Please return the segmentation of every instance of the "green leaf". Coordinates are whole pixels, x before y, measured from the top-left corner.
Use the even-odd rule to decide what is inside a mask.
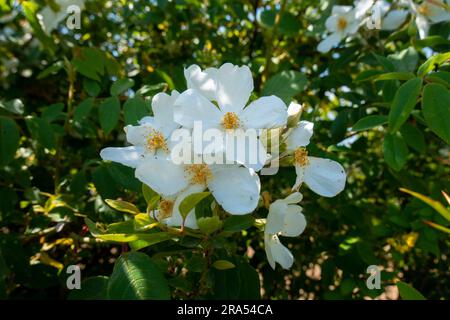
[[[425,76],[427,74],[431,71],[436,67],[438,67],[449,59],[450,59],[450,52],[446,52],[448,53],[442,53],[431,56],[427,61],[420,66],[417,72],[417,75],[421,77]]]
[[[149,115],[149,111],[145,102],[141,97],[133,97],[135,98],[128,99],[123,106],[125,123],[127,125],[131,124],[132,125],[137,125],[139,120],[140,120],[144,117]]]
[[[283,12],[280,18],[279,25],[278,23],[277,31],[281,34],[288,36],[293,36],[297,34],[302,27],[298,19],[292,14],[288,12]],[[259,18],[261,25],[269,29],[274,27],[275,20],[276,16],[279,12],[279,10],[263,10],[260,15]]]
[[[384,139],[383,146],[384,159],[389,166],[396,171],[399,171],[405,164],[407,160],[408,153],[408,149],[406,144],[400,134],[386,134]]]
[[[427,75],[426,77],[426,81],[429,82],[433,82],[441,84],[447,87],[448,88],[450,88],[450,72],[444,71],[437,71],[439,72],[434,72]]]
[[[211,265],[215,268],[219,270],[223,270],[235,268],[235,266],[232,262],[225,260],[217,260]]]
[[[396,93],[393,101],[391,107],[389,115],[389,130],[392,132],[396,132],[407,119],[414,108],[421,91],[422,79],[418,78],[414,78],[406,82],[398,89]]]
[[[99,107],[99,118],[100,124],[106,135],[107,135],[115,128],[118,123],[120,114],[120,100],[116,97],[111,97],[104,100]]]
[[[58,61],[53,64],[39,73],[37,77],[38,80],[44,79],[50,75],[54,75],[65,66],[63,61]]]
[[[447,88],[440,84],[436,84],[427,84],[424,88],[422,103],[422,107],[423,115],[427,124],[431,130],[448,144],[450,144],[450,93]]]
[[[227,218],[224,222],[223,227],[224,231],[231,232],[238,232],[242,230],[244,230],[253,226],[255,220],[252,215],[248,214],[246,215],[233,215]]]
[[[120,79],[114,82],[111,87],[110,89],[110,93],[112,96],[116,96],[121,94],[130,88],[134,85],[134,81],[133,79],[125,78],[124,79]]]
[[[406,123],[401,127],[400,132],[401,134],[408,146],[409,146],[417,151],[421,153],[425,153],[426,149],[425,139],[423,134],[422,134],[421,130],[418,129],[418,127],[409,123]]]
[[[104,198],[115,198],[117,193],[117,189],[115,180],[114,180],[105,164],[102,164],[93,170],[92,175],[92,180],[98,193]]]
[[[358,120],[352,128],[352,131],[362,131],[370,129],[386,124],[388,121],[388,117],[383,115],[370,115]]]
[[[424,202],[430,206],[435,210],[443,217],[448,221],[450,222],[450,210],[449,210],[442,204],[440,202],[430,198],[417,192],[404,188],[400,188],[400,191],[407,193]]]
[[[142,192],[145,199],[147,203],[147,207],[150,209],[154,209],[156,206],[156,205],[160,199],[160,197],[155,191],[145,184],[142,184]]]
[[[119,200],[106,199],[105,202],[111,207],[116,210],[121,212],[125,212],[133,214],[137,214],[140,213],[140,210],[133,204],[125,201]]]
[[[97,237],[103,240],[117,242],[121,243],[125,243],[137,241],[145,241],[147,246],[155,244],[172,239],[176,236],[168,233],[162,232],[156,233],[137,233],[133,234],[129,233],[121,233],[99,234]]]
[[[42,146],[48,149],[54,149],[56,146],[55,134],[53,128],[48,122],[43,119],[36,117],[30,117],[32,116],[26,118],[26,123],[27,127],[31,134],[33,138],[39,142]]]
[[[413,73],[409,72],[389,72],[391,73],[386,73],[379,75],[373,77],[373,80],[376,81],[395,80],[409,80],[413,78],[415,78],[415,76]]]
[[[108,299],[107,294],[108,282],[109,278],[105,276],[96,276],[85,279],[81,283],[81,289],[71,290],[68,297],[69,300],[104,300]]]
[[[214,217],[203,217],[198,219],[197,222],[198,226],[200,230],[201,231],[206,234],[210,234],[216,231],[222,226],[222,221],[216,216],[212,216]]]
[[[283,71],[273,76],[266,82],[262,91],[262,95],[265,96],[274,95],[280,98],[287,104],[289,104],[294,96],[301,92],[306,88],[307,84],[307,78],[303,73],[296,71]]]
[[[0,166],[6,165],[15,158],[16,151],[19,147],[19,143],[20,137],[18,127],[13,119],[0,117]]]
[[[395,67],[393,63],[387,58],[383,56],[378,55],[374,53],[373,54],[373,55],[381,66],[388,72],[393,72],[395,71]]]
[[[406,72],[413,72],[417,69],[416,68],[419,58],[417,51],[412,47],[410,47],[400,52],[389,55],[388,58],[392,62],[395,67],[397,71]]]
[[[73,116],[74,121],[82,123],[81,122],[88,116],[91,111],[94,104],[94,99],[92,98],[88,98],[84,100],[75,108],[74,114],[74,118]]]
[[[195,208],[195,207],[199,202],[205,198],[210,195],[210,192],[200,192],[198,193],[190,194],[190,195],[183,199],[179,206],[179,211],[184,220],[185,219],[191,210]]]
[[[100,93],[101,89],[101,88],[98,82],[95,81],[88,78],[83,78],[83,88],[90,96],[95,97]]]
[[[155,263],[145,254],[137,252],[131,252],[122,255],[117,261],[108,283],[108,297],[113,300],[158,299],[170,299],[170,293],[168,284],[163,274]]]
[[[403,300],[426,300],[426,298],[418,291],[411,286],[403,282],[399,281],[398,283],[397,281],[397,285],[399,292],[400,295]]]
[[[4,102],[0,101],[0,108],[2,108],[10,112],[15,114],[22,115],[24,112],[24,106],[23,102],[19,99],[14,99]]]

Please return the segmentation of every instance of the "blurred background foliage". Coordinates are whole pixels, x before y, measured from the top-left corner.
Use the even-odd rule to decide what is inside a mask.
[[[448,101],[449,67],[445,59],[430,64],[436,75],[423,77],[423,85],[433,83],[442,94],[441,106],[444,128],[437,128],[424,120],[420,103],[413,104],[411,113],[395,133],[389,131],[387,123],[397,90],[425,62],[432,52],[448,52],[449,23],[434,25],[427,40],[418,40],[411,20],[395,32],[362,29],[355,38],[327,54],[319,54],[316,49],[334,1],[186,0],[85,1],[81,16],[81,29],[68,30],[63,20],[52,32],[43,32],[35,15],[43,8],[56,5],[50,1],[0,1],[0,298],[103,298],[103,290],[114,291],[123,286],[121,253],[131,250],[128,245],[99,240],[90,234],[85,221],[96,221],[98,226],[131,219],[128,215],[115,210],[105,203],[105,199],[124,199],[145,212],[146,203],[132,170],[118,164],[101,162],[98,151],[107,146],[124,146],[125,138],[122,128],[149,113],[151,97],[158,91],[185,90],[183,68],[195,63],[203,67],[218,66],[225,62],[248,65],[254,73],[256,95],[277,94],[287,103],[294,100],[304,105],[302,118],[316,123],[310,153],[336,159],[347,169],[348,177],[347,187],[336,199],[321,198],[302,187],[304,212],[309,224],[301,237],[283,240],[294,254],[295,262],[291,270],[271,269],[266,260],[261,232],[246,221],[228,222],[228,232],[207,244],[215,248],[215,257],[234,262],[233,269],[212,268],[198,249],[198,239],[187,237],[178,242],[166,241],[141,249],[146,255],[131,255],[130,259],[159,275],[168,284],[154,297],[192,298],[336,299],[398,298],[393,286],[397,280],[407,282],[429,299],[448,298],[450,283],[448,260],[449,235],[431,226],[448,227],[449,221],[421,200],[399,190],[406,187],[448,206],[441,191],[449,191]],[[285,167],[275,176],[262,177],[262,201],[253,218],[266,218],[269,201],[287,196],[295,178],[294,168]],[[70,292],[66,289],[67,265],[81,265],[84,293]],[[368,290],[365,284],[367,266],[382,265],[382,290]],[[375,77],[390,73],[384,81]]]

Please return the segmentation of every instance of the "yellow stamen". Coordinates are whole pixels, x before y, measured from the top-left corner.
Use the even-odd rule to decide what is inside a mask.
[[[193,184],[198,184],[205,185],[212,176],[211,170],[210,169],[207,164],[194,164],[186,166],[185,170],[188,175],[189,175],[190,181]]]
[[[169,150],[168,149],[164,136],[161,132],[154,129],[152,129],[150,133],[147,136],[147,148],[151,151],[156,151],[159,149],[161,149],[167,152]]]
[[[294,162],[295,164],[303,167],[304,166],[308,165],[308,153],[304,147],[301,147],[294,151]]]
[[[348,23],[346,19],[343,17],[339,17],[337,24],[338,30],[342,31],[346,28]]]
[[[425,16],[429,16],[431,13],[431,11],[428,3],[422,3],[418,8],[417,10],[421,15]]]
[[[174,203],[174,202],[170,200],[165,199],[161,201],[159,205],[159,218],[161,219],[165,219],[171,216],[172,214]]]
[[[240,125],[240,121],[236,113],[232,112],[227,112],[224,116],[222,120],[222,126],[226,129],[235,129],[239,127]]]

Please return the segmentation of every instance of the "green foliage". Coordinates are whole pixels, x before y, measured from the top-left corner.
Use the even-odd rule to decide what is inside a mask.
[[[418,40],[412,17],[398,31],[364,30],[325,55],[316,50],[333,2],[327,0],[317,9],[317,1],[134,1],[132,8],[127,1],[85,1],[80,30],[69,30],[62,20],[54,31],[45,33],[37,17],[48,1],[19,1],[14,6],[1,0],[0,61],[0,299],[68,298],[73,299],[211,299],[359,299],[379,297],[387,286],[397,284],[402,299],[448,299],[450,280],[448,269],[450,224],[446,199],[449,190],[450,98],[450,77],[448,23],[432,25],[428,38]],[[314,135],[308,148],[309,155],[339,160],[348,174],[345,190],[334,199],[320,198],[306,188],[302,188],[307,229],[299,238],[284,237],[283,241],[296,258],[292,270],[272,269],[266,259],[262,232],[270,203],[289,194],[295,178],[294,168],[282,165],[277,176],[262,176],[262,197],[255,213],[232,217],[213,203],[211,194],[199,193],[185,199],[179,209],[184,216],[194,208],[200,230],[163,225],[156,215],[162,197],[134,177],[133,169],[100,160],[101,148],[124,146],[126,139],[122,128],[152,114],[150,104],[155,93],[187,89],[182,70],[195,63],[203,68],[217,67],[226,62],[249,66],[254,75],[254,97],[275,95],[288,105],[292,100],[302,105],[301,119],[315,122]],[[65,267],[76,264],[82,266],[82,290],[65,290]],[[369,290],[365,284],[367,265],[382,265],[382,290]]]

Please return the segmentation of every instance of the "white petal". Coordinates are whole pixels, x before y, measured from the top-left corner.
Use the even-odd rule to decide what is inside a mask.
[[[192,89],[188,89],[181,94],[175,102],[174,113],[174,120],[183,126],[189,128],[194,128],[194,121],[201,121],[203,129],[214,128],[220,127],[220,125],[223,115],[221,111],[210,101],[198,92]]]
[[[134,145],[140,146],[144,146],[146,144],[148,135],[151,133],[154,128],[153,126],[148,123],[144,123],[146,124],[136,126],[130,125],[124,126],[124,130],[126,134],[126,138],[128,142]]]
[[[280,231],[283,236],[295,237],[300,235],[305,230],[306,226],[306,220],[302,212],[302,208],[297,205],[288,205],[287,208],[282,229]]]
[[[269,234],[276,234],[280,232],[283,228],[284,220],[287,209],[287,204],[282,200],[278,200],[271,204],[269,208],[269,212],[266,219],[266,223],[264,231]]]
[[[258,203],[260,190],[260,183],[258,175],[251,169],[249,169],[235,165],[215,165],[210,167],[212,171],[212,179],[208,183],[208,187],[218,203],[228,212],[231,214],[241,215],[250,213],[256,209]]]
[[[188,182],[185,176],[184,166],[180,165],[175,165],[171,160],[163,159],[147,158],[139,164],[135,172],[135,176],[142,182],[146,184],[159,194],[160,194],[166,197],[175,195],[188,186]]]
[[[294,192],[285,198],[284,201],[288,204],[294,204],[298,203],[303,199],[303,195],[302,194],[298,192]]]
[[[286,145],[287,151],[293,151],[300,147],[303,147],[308,145],[313,134],[313,130],[314,124],[308,121],[300,121],[296,127],[292,131],[286,139]]]
[[[154,119],[154,117],[150,116],[146,116],[144,117],[138,121],[138,124],[141,125],[147,124],[153,127],[155,122]]]
[[[243,122],[244,128],[263,129],[271,129],[281,127],[286,125],[288,115],[287,112],[287,108],[284,102],[280,98],[273,96],[262,97],[254,101],[247,106],[242,113],[240,120]]]
[[[298,115],[302,110],[302,105],[299,104],[294,102],[291,102],[288,107],[288,111],[287,109],[288,115],[289,117]]]
[[[292,254],[289,249],[284,246],[276,235],[271,235],[267,242],[266,243],[266,249],[267,251],[267,246],[270,251],[271,256],[274,261],[279,263],[283,268],[283,269],[287,269],[291,268],[292,265],[294,260]]]
[[[216,86],[217,78],[217,73],[218,69],[214,68],[208,68],[203,71],[201,69],[198,65],[192,65],[183,71],[187,82],[188,89],[194,89],[200,92],[204,96],[210,100],[216,100],[216,92],[217,84]]]
[[[253,90],[253,78],[250,69],[246,66],[236,66],[230,63],[225,63],[219,68],[217,76],[217,101],[222,111],[239,113],[245,106]]]
[[[350,6],[334,5],[332,9],[332,15],[339,14],[347,13],[348,12],[352,10],[353,8],[354,7]]]
[[[296,176],[296,180],[294,185],[292,188],[293,191],[295,191],[299,189],[302,184],[304,180],[305,172],[306,167],[304,166],[295,165]]]
[[[234,130],[234,131],[226,133],[226,139],[225,144],[226,148],[226,152],[225,156],[227,160],[227,163],[236,163],[241,164],[256,171],[262,170],[268,158],[267,152],[263,144],[255,132],[246,134],[245,130]]]
[[[430,26],[429,22],[428,21],[426,18],[420,15],[417,15],[415,22],[418,30],[420,39],[423,39],[427,37]]]
[[[359,0],[355,5],[355,18],[358,19],[359,19],[366,15],[369,10],[372,6],[374,2],[373,0]]]
[[[302,209],[299,205],[293,204],[287,204],[286,199],[282,200],[278,200],[271,204],[267,218],[265,229],[265,232],[271,234],[276,234],[280,233],[284,236],[288,236],[293,237],[300,235],[304,230],[306,226],[306,221],[304,216],[302,213]]]
[[[341,40],[341,37],[339,33],[333,33],[320,42],[317,48],[318,51],[322,53],[325,53],[330,51],[331,49],[332,48],[337,46]]]
[[[338,30],[338,22],[340,15],[332,15],[328,17],[325,22],[326,29],[332,33],[337,32]]]
[[[383,20],[382,23],[381,29],[384,30],[395,30],[399,28],[404,22],[409,12],[406,10],[391,10],[386,16]]]
[[[152,108],[154,115],[154,122],[155,126],[161,131],[166,138],[170,135],[172,131],[176,129],[178,125],[174,120],[174,103],[179,96],[178,92],[174,90],[171,95],[164,93],[159,93],[154,96],[152,100]]]
[[[437,3],[435,4],[431,1],[422,3],[421,7],[422,6],[427,6],[428,8],[429,13],[426,17],[431,20],[432,23],[437,23],[450,20],[450,11],[446,10],[442,5],[444,5],[444,3],[440,0],[433,0]]]
[[[129,167],[136,168],[141,160],[143,159],[143,148],[141,147],[129,146],[131,147],[115,148],[111,147],[102,149],[100,155],[103,160],[107,160],[120,163],[124,165]]]
[[[265,233],[264,236],[264,240],[266,256],[270,266],[275,270],[275,262],[272,255],[271,250],[270,244],[270,240],[272,236],[271,234]]]
[[[313,157],[308,157],[309,164],[306,166],[304,180],[305,182],[311,190],[320,195],[326,197],[332,197],[336,195],[344,189],[346,180],[346,174],[344,168],[338,163],[333,160]]]

